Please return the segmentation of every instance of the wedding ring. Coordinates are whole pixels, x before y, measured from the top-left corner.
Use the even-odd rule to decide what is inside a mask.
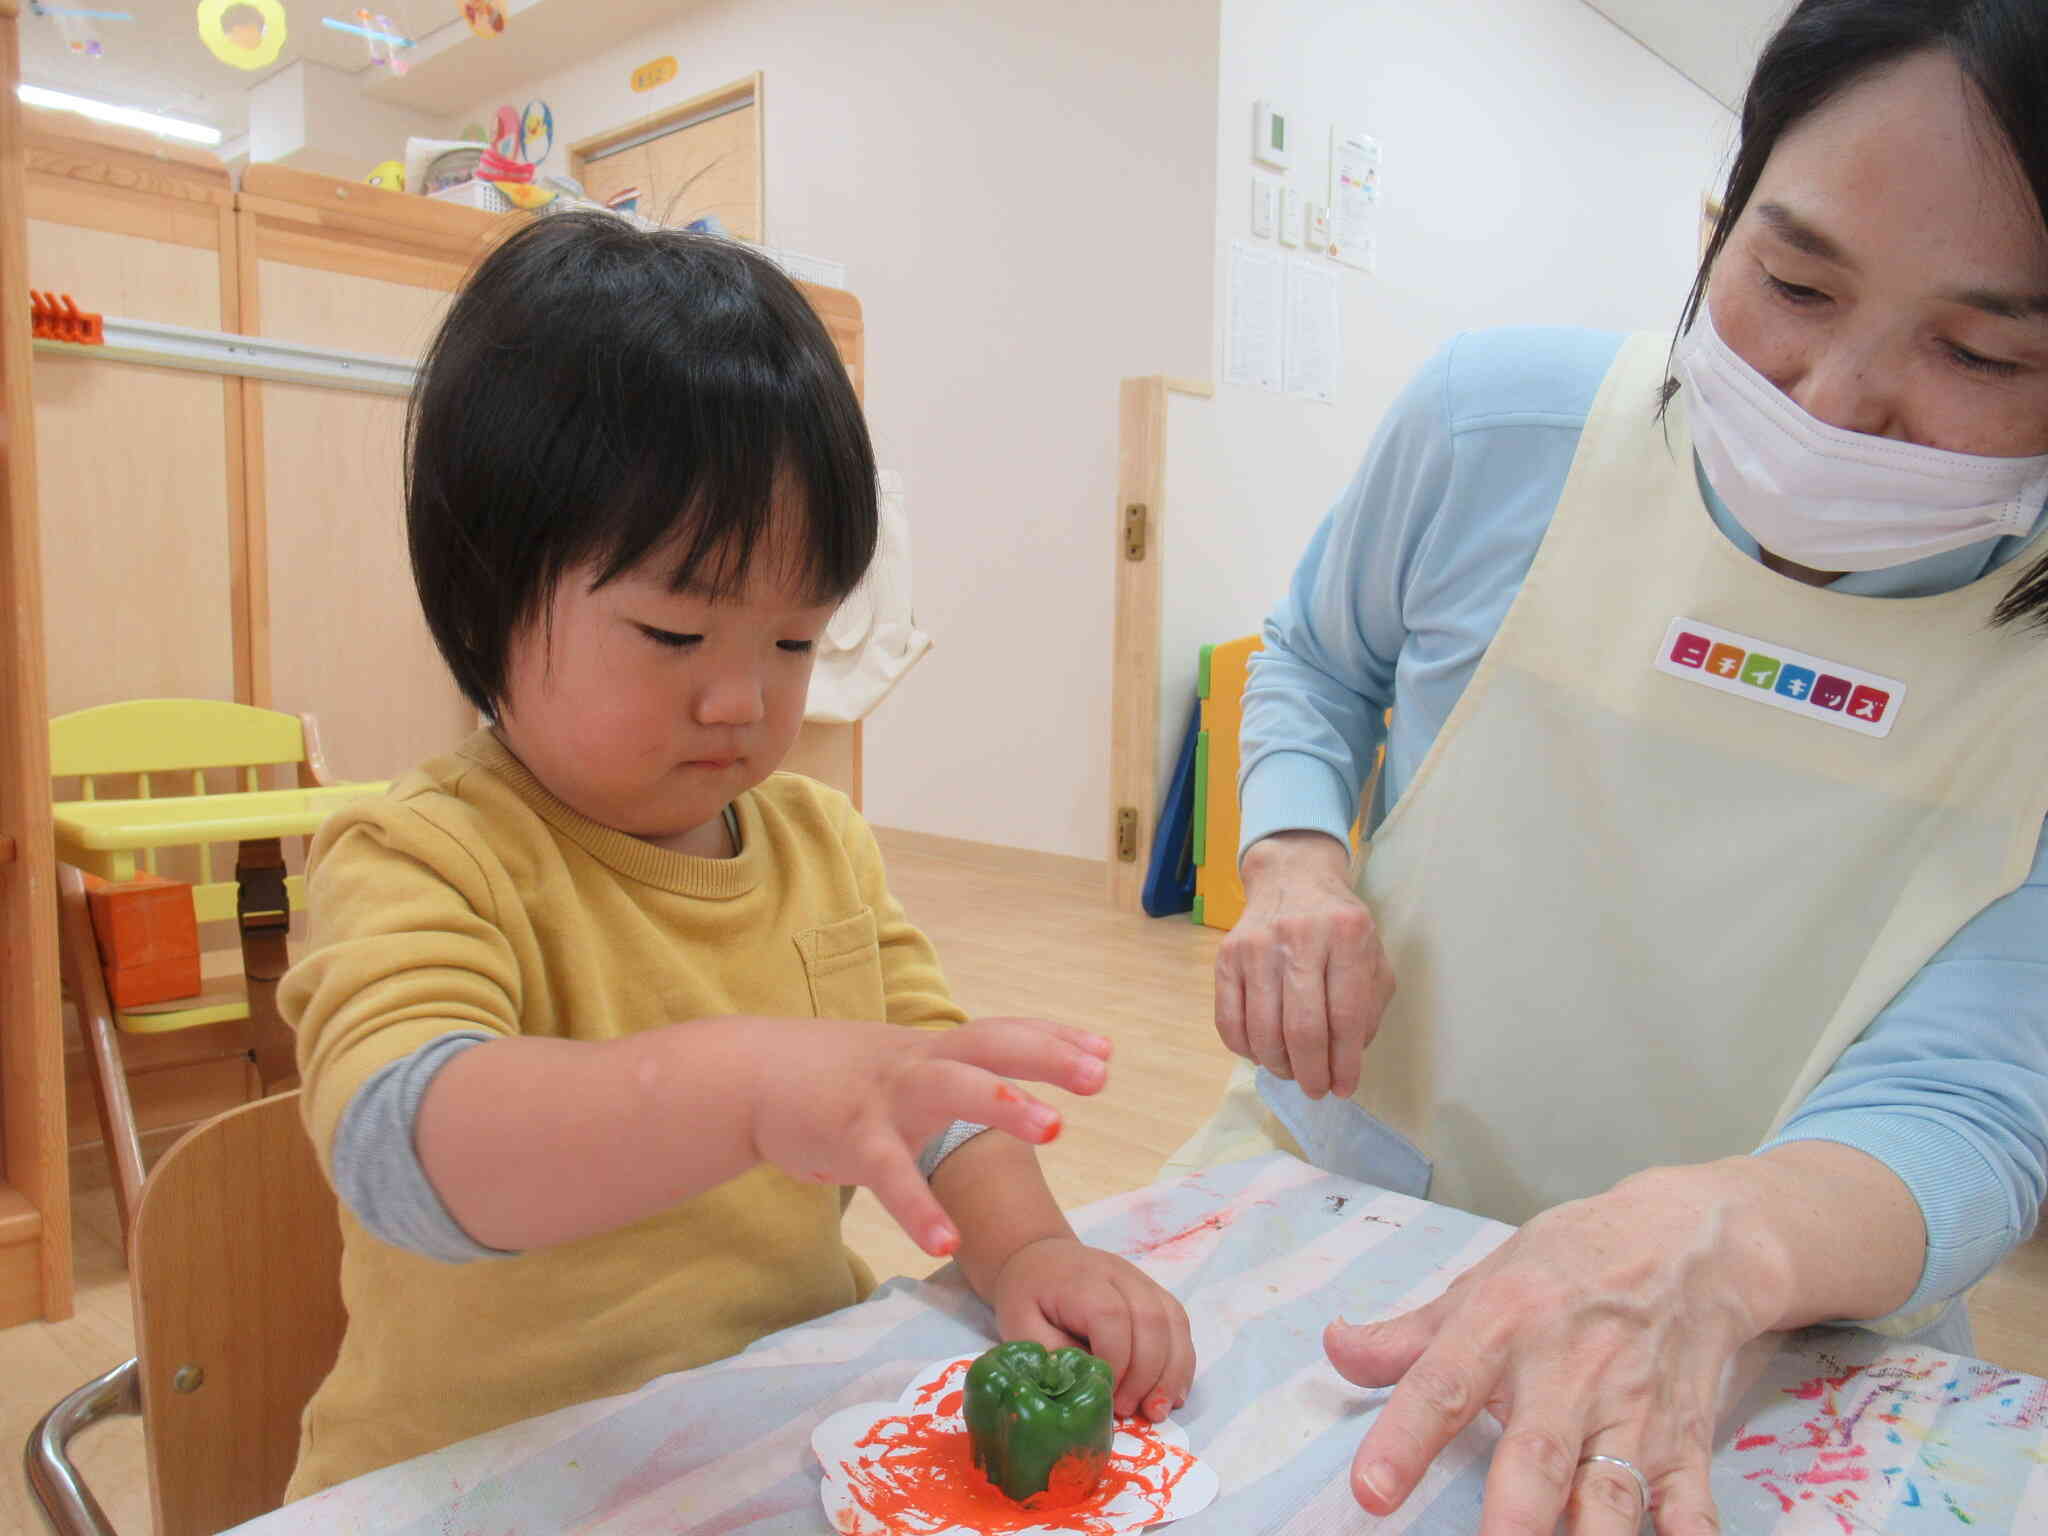
[[[1647,1480],[1642,1473],[1632,1462],[1620,1457],[1602,1454],[1591,1454],[1581,1458],[1580,1467],[1593,1463],[1611,1464],[1625,1470],[1633,1480],[1641,1500],[1640,1517],[1647,1517],[1652,1507],[1651,1491]]]

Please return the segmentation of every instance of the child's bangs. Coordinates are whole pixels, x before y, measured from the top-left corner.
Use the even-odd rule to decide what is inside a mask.
[[[665,409],[655,403],[627,438],[636,451],[594,522],[588,558],[602,584],[652,561],[676,591],[687,587],[719,600],[737,597],[761,558],[775,561],[774,579],[812,603],[837,603],[859,583],[873,554],[877,521],[875,472],[864,424],[844,408],[852,399],[845,379],[804,378],[801,371],[763,370],[737,358],[707,368],[700,358],[672,391],[650,391],[651,401],[687,402]]]

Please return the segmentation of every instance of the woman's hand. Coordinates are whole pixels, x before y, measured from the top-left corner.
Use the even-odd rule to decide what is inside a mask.
[[[1708,1476],[1723,1371],[1740,1346],[1769,1329],[1791,1325],[1797,1266],[1759,1200],[1752,1159],[1634,1175],[1605,1194],[1544,1212],[1427,1306],[1380,1323],[1356,1327],[1338,1321],[1325,1332],[1325,1349],[1340,1373],[1361,1386],[1398,1385],[1355,1455],[1352,1489],[1364,1509],[1383,1516],[1404,1503],[1433,1459],[1484,1409],[1504,1426],[1486,1485],[1482,1536],[1551,1532],[1562,1514],[1574,1536],[1631,1536],[1642,1518],[1641,1495],[1625,1468],[1584,1459],[1597,1454],[1631,1462],[1649,1483],[1658,1536],[1703,1536],[1718,1529]]]
[[[999,1333],[1004,1340],[1028,1339],[1052,1349],[1078,1345],[1106,1361],[1116,1378],[1115,1412],[1122,1418],[1140,1413],[1157,1422],[1184,1402],[1193,1378],[1195,1358],[1188,1318],[1179,1300],[1128,1261],[1069,1237],[1049,1237],[1024,1245],[1011,1254],[995,1277],[993,1301]]]
[[[955,1029],[931,1031],[855,1021],[754,1020],[757,1070],[753,1086],[752,1137],[757,1158],[819,1183],[866,1186],[912,1239],[932,1255],[952,1254],[960,1235],[917,1167],[918,1152],[930,1137],[957,1119],[977,1122],[1036,1146],[1054,1140],[1061,1126],[1060,1113],[1006,1079],[1041,1081],[1078,1094],[1097,1093],[1107,1081],[1108,1040],[1083,1030],[1037,1019],[981,1019]]]
[[[1362,1056],[1394,991],[1394,981],[1370,912],[1350,888],[1348,849],[1318,832],[1282,832],[1261,840],[1246,852],[1242,865],[1247,907],[1220,950],[1216,972],[1216,1028],[1226,1048],[1297,1084],[1313,1099],[1331,1091],[1348,1098],[1358,1088]]]

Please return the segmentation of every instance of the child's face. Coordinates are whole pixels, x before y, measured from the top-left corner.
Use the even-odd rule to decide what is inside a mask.
[[[663,571],[640,567],[593,591],[589,567],[566,572],[551,599],[552,633],[535,623],[513,636],[499,727],[509,747],[559,800],[603,825],[692,854],[721,852],[727,844],[718,818],[727,802],[769,776],[791,748],[802,721],[816,642],[834,610],[786,589],[779,562],[763,550],[737,599],[717,602],[694,590],[671,591]]]

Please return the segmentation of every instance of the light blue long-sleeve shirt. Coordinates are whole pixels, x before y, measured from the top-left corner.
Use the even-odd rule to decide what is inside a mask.
[[[1242,734],[1242,847],[1279,830],[1312,829],[1345,839],[1377,747],[1387,751],[1369,826],[1403,793],[1469,681],[1524,580],[1561,496],[1586,418],[1623,338],[1597,332],[1528,328],[1461,335],[1426,364],[1389,411],[1358,473],[1310,541],[1287,595],[1267,621],[1245,695]],[[1967,923],[1873,1021],[1769,1144],[1816,1139],[1857,1147],[1895,1171],[1918,1200],[1927,1228],[1926,1269],[1903,1313],[1962,1292],[2031,1232],[2048,1189],[2048,827],[2029,879]],[[1991,540],[1893,568],[1844,575],[1833,589],[1873,597],[1916,597],[1955,589],[2008,561],[2030,536]],[[1759,550],[1701,476],[1703,498],[1723,533],[1753,559]]]

